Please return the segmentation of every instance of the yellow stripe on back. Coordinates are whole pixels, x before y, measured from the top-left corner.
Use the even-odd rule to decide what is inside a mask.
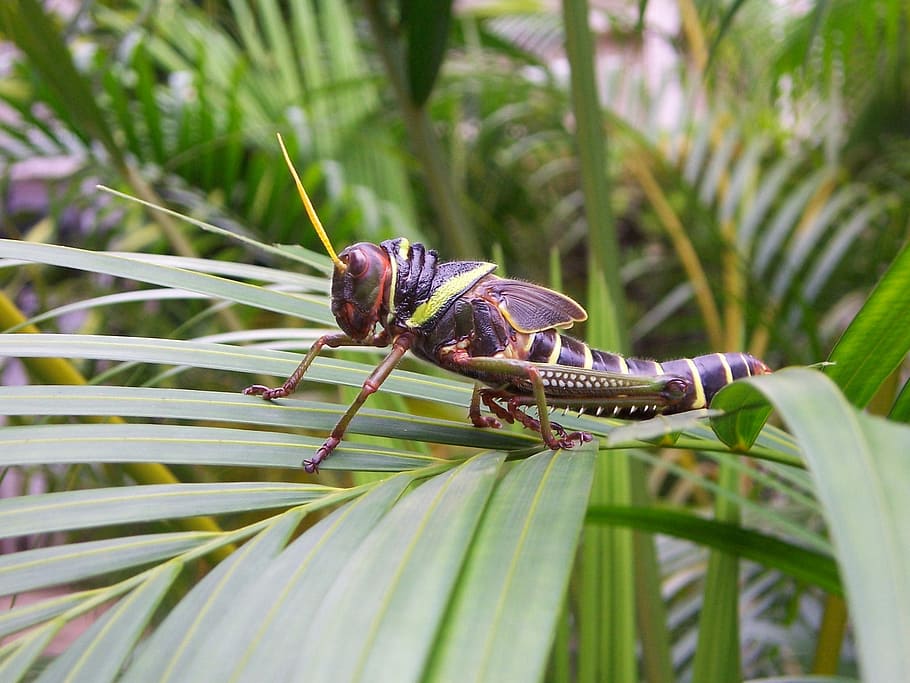
[[[622,355],[618,354],[613,354],[616,355],[619,367],[619,372],[622,374],[629,374],[630,372],[626,359]]]
[[[700,374],[693,360],[689,358],[684,358],[685,361],[689,367],[691,373],[695,391],[695,396],[690,407],[691,409],[706,408],[706,401],[704,389]]]
[[[411,329],[419,327],[435,316],[443,306],[463,292],[482,276],[490,272],[491,264],[483,263],[473,268],[463,272],[447,280],[436,289],[427,301],[417,306],[411,316],[405,323]]]
[[[584,344],[584,357],[583,368],[588,369],[593,369],[593,355],[590,348],[587,344]]]
[[[562,345],[562,339],[560,334],[556,333],[555,336],[554,345],[548,357],[546,362],[550,364],[558,364],[558,360],[561,353]]]
[[[724,369],[726,384],[731,384],[734,380],[733,373],[731,368],[725,356],[725,354],[721,353],[714,354],[718,357],[720,363]]]
[[[748,377],[753,376],[752,366],[747,355],[744,353],[738,353],[743,363]]]

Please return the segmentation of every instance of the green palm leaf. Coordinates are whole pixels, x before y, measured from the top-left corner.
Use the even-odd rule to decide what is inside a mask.
[[[905,457],[910,447],[910,429],[854,410],[831,382],[818,372],[793,368],[767,377],[753,378],[718,397],[721,407],[732,408],[740,401],[750,400],[749,393],[760,392],[775,405],[802,445],[834,540],[850,609],[857,626],[862,670],[868,680],[901,680],[910,675],[906,656],[890,642],[905,642],[910,636],[910,622],[903,607],[910,599],[910,504],[900,492],[910,479],[910,461]]]

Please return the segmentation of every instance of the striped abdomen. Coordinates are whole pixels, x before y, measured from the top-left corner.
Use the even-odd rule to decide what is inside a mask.
[[[769,368],[761,361],[746,353],[717,353],[662,362],[624,357],[618,354],[592,349],[585,343],[552,330],[536,333],[528,351],[527,361],[635,376],[648,377],[674,376],[684,379],[688,386],[684,396],[668,405],[648,411],[643,415],[639,412],[623,409],[613,412],[619,415],[648,416],[656,412],[668,414],[707,407],[716,393],[723,387],[737,379],[770,372]],[[550,385],[547,392],[549,397],[566,399],[560,403],[585,403],[579,400],[583,391],[562,392]]]

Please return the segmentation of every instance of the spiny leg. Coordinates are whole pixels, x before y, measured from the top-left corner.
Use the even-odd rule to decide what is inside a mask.
[[[533,431],[541,433],[540,422],[524,412],[519,406],[518,398],[508,392],[485,388],[475,388],[475,392],[472,396],[471,410],[469,414],[473,424],[478,427],[493,427],[498,428],[502,425],[497,419],[479,414],[479,406],[480,400],[500,419],[510,424],[516,422]],[[583,433],[574,433],[569,435],[563,427],[555,422],[550,422],[551,429],[559,438],[559,442],[565,447],[570,447],[573,441],[591,440],[585,439]],[[505,401],[507,407],[503,407],[496,401]]]
[[[534,418],[523,410],[521,407],[527,405],[526,401],[522,401],[525,397],[511,396],[507,403],[507,411],[514,419],[527,428],[540,433],[540,421]],[[552,432],[562,440],[568,436],[566,429],[556,422],[550,421],[550,427]]]
[[[498,400],[507,400],[511,395],[504,391],[489,389],[484,389],[481,394],[481,398],[483,402],[489,409],[495,415],[500,419],[510,424],[514,423],[514,418],[509,411],[499,405]]]
[[[501,428],[501,423],[493,417],[482,415],[480,411],[480,404],[481,400],[490,408],[490,404],[485,392],[490,391],[475,384],[471,400],[469,411],[469,418],[474,426],[480,428]],[[491,406],[491,410],[495,410]]]
[[[544,385],[539,372],[533,365],[529,365],[527,373],[533,388],[533,393],[538,410],[539,431],[544,441],[551,450],[557,450],[561,448],[572,448],[574,445],[589,442],[593,439],[592,435],[586,432],[580,432],[567,433],[563,427],[550,421],[548,408]],[[554,428],[559,434],[561,438],[557,439],[554,435]],[[515,410],[520,412],[517,402],[515,402]]]
[[[475,358],[465,355],[453,355],[448,361],[457,367],[465,369],[482,370],[493,377],[519,377],[529,381],[540,418],[535,420],[518,407],[515,394],[501,390],[485,388],[475,389],[469,414],[475,426],[489,426],[479,412],[480,400],[501,420],[511,423],[517,421],[527,428],[539,433],[547,446],[552,449],[569,448],[576,444],[591,440],[592,436],[584,432],[567,433],[561,426],[550,422],[544,387],[540,374],[532,363],[505,359]],[[499,405],[496,400],[508,401],[506,409]]]

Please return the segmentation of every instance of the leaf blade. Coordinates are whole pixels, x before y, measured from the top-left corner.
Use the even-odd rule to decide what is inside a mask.
[[[217,483],[183,483],[167,485],[144,485],[68,491],[0,499],[0,535],[5,537],[155,520],[294,506],[312,502],[336,493],[337,489],[318,485],[275,482],[254,482],[238,483],[221,482]]]
[[[858,407],[865,407],[881,384],[900,364],[910,348],[910,245],[905,245],[880,280],[829,356],[829,360],[834,364],[826,367],[825,372],[841,389],[850,401]]]
[[[538,680],[543,672],[573,560],[593,476],[594,450],[590,446],[556,453],[548,451],[518,463],[497,487],[473,546],[440,637],[440,645],[428,673],[429,680]]]
[[[770,400],[803,448],[833,538],[850,611],[856,627],[862,671],[869,680],[903,680],[910,677],[910,663],[900,648],[891,647],[894,642],[910,642],[910,613],[901,607],[910,603],[910,503],[905,494],[910,482],[910,428],[858,412],[823,373],[803,368],[790,368],[770,375],[750,378],[744,382]]]
[[[175,533],[142,535],[40,548],[0,556],[0,596],[30,591],[51,586],[77,582],[92,577],[149,563],[162,561],[198,546],[214,536],[214,534],[188,533]]]
[[[38,679],[43,683],[60,680],[90,683],[115,680],[119,669],[152,617],[155,610],[179,572],[180,567],[175,564],[161,566],[154,570],[146,581],[89,627],[63,654],[53,660]]]

